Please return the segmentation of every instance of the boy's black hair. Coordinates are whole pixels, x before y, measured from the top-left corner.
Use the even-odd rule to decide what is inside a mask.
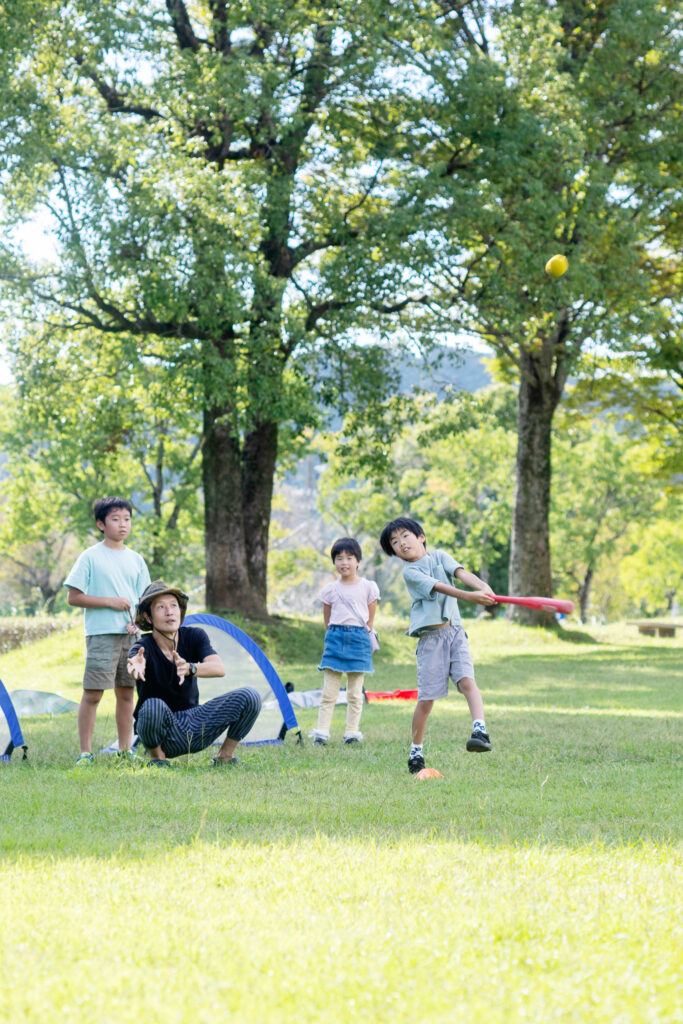
[[[382,531],[380,538],[380,544],[384,552],[389,556],[393,556],[394,552],[391,546],[390,539],[393,532],[399,530],[406,530],[412,533],[417,537],[424,535],[424,531],[420,523],[411,518],[405,517],[399,517],[386,525]]]
[[[331,549],[331,559],[333,563],[338,554],[345,553],[353,555],[360,564],[362,557],[362,551],[360,545],[354,538],[344,537],[335,541]]]
[[[115,509],[120,508],[125,509],[132,515],[133,510],[132,505],[128,500],[114,496],[111,496],[99,499],[94,503],[93,512],[96,524],[98,521],[105,522],[108,514]]]

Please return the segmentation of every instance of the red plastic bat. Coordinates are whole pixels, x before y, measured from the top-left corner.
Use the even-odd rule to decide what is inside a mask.
[[[571,614],[574,610],[574,602],[567,600],[557,599],[534,596],[528,597],[520,597],[495,595],[496,602],[503,603],[516,604],[536,609],[548,611],[552,612],[556,611],[567,614]]]

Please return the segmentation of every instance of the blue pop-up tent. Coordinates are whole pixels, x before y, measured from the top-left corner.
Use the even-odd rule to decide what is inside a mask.
[[[9,762],[14,749],[23,749],[23,759],[27,758],[27,748],[25,744],[16,712],[9,694],[1,680],[0,681],[0,761]]]
[[[258,691],[262,699],[262,709],[251,730],[242,742],[247,744],[279,742],[283,740],[288,730],[300,728],[284,685],[274,667],[259,646],[242,630],[231,622],[212,614],[200,613],[187,616],[184,621],[184,626],[200,626],[208,635],[212,645],[222,660],[226,670],[224,678],[198,678],[199,696],[201,704],[227,691],[248,685]]]

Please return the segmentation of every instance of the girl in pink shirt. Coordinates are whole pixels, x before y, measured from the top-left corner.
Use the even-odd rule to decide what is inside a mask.
[[[319,669],[325,674],[317,727],[310,734],[314,744],[325,745],[330,737],[330,725],[343,674],[347,675],[347,712],[344,742],[348,744],[361,742],[363,738],[359,725],[362,711],[364,674],[373,672],[371,643],[370,638],[377,604],[380,594],[376,583],[358,576],[358,569],[362,556],[360,545],[353,538],[342,538],[334,542],[331,551],[331,558],[339,577],[323,589],[320,596],[323,606],[323,617],[326,629],[324,648]]]

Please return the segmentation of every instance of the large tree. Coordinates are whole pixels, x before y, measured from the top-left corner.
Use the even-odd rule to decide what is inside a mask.
[[[418,257],[411,239],[421,228],[408,196],[409,163],[394,140],[402,106],[417,102],[413,89],[393,72],[386,36],[416,15],[412,5],[374,0],[295,4],[168,0],[141,4],[108,0],[32,0],[0,8],[4,48],[0,56],[0,157],[5,235],[0,274],[23,303],[21,317],[31,325],[33,353],[47,374],[53,337],[125,340],[125,359],[152,363],[199,415],[205,520],[206,595],[209,606],[263,613],[266,605],[266,566],[273,479],[283,429],[294,434],[314,418],[314,357],[324,352],[326,370],[317,396],[358,405],[388,378],[378,349],[349,344],[350,328],[373,327],[420,299],[403,268]],[[42,265],[30,265],[11,229],[38,211],[55,241],[58,257]]]
[[[494,33],[485,24],[469,37],[467,62],[459,48],[448,50],[434,37],[413,56],[436,97],[422,157],[431,207],[435,257],[434,296],[451,316],[451,328],[481,335],[498,355],[500,369],[518,381],[518,441],[510,566],[512,592],[550,594],[552,582],[549,539],[552,423],[567,380],[587,347],[602,352],[632,349],[633,339],[647,337],[656,351],[666,336],[661,310],[680,304],[680,253],[665,225],[679,210],[683,95],[680,6],[630,0],[529,0],[493,8]],[[569,258],[569,273],[554,281],[544,273],[545,260],[557,251]],[[524,621],[535,621],[537,613],[518,608],[513,614]],[[661,287],[652,291],[654,273]]]

